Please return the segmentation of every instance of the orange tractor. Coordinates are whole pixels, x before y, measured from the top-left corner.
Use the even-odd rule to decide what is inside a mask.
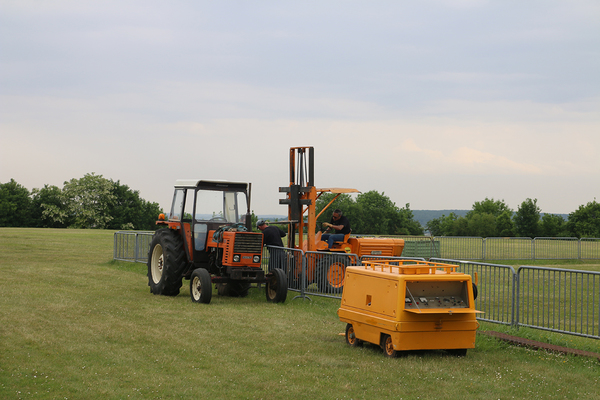
[[[266,274],[261,267],[263,243],[263,234],[251,232],[250,197],[250,185],[245,183],[201,180],[178,180],[175,184],[175,188],[171,211],[167,221],[162,213],[157,223],[165,228],[157,230],[150,245],[148,260],[148,284],[153,294],[175,296],[179,293],[184,278],[190,280],[190,293],[192,301],[202,303],[210,303],[212,295],[212,283],[216,284],[218,294],[243,297],[247,295],[251,283],[266,283],[266,299],[271,302],[284,302],[287,295],[287,277],[283,270],[275,269]],[[240,207],[247,206],[246,214],[240,214]]]
[[[357,263],[356,256],[361,257],[366,255],[384,258],[397,256],[401,256],[404,246],[404,240],[388,238],[375,238],[353,237],[349,234],[345,235],[344,241],[334,242],[332,249],[328,249],[328,243],[320,239],[322,233],[317,225],[317,221],[340,195],[346,193],[359,193],[357,189],[339,188],[315,188],[314,183],[314,147],[291,147],[290,152],[290,183],[288,187],[280,187],[278,191],[286,193],[286,198],[278,200],[280,204],[288,205],[288,244],[290,248],[297,248],[309,253],[307,257],[306,273],[307,283],[316,282],[322,292],[341,293],[344,284],[345,270],[348,265]],[[334,198],[317,214],[316,209],[316,202],[325,193],[335,194]],[[291,272],[293,279],[300,279],[301,270],[298,268]]]

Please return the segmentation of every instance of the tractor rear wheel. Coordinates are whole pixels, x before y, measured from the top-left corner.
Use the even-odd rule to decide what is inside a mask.
[[[275,268],[267,275],[266,290],[266,295],[267,301],[275,303],[281,303],[285,302],[287,295],[287,278],[285,272],[279,268]]]
[[[191,298],[193,302],[208,304],[210,303],[212,295],[212,285],[211,278],[209,272],[203,268],[199,268],[194,270],[191,276],[190,281],[190,292]]]
[[[149,252],[147,265],[148,269],[148,284],[153,294],[160,295],[174,296],[178,295],[182,284],[182,274],[186,264],[185,254],[181,237],[176,232],[169,229],[161,229],[155,233],[151,242]]]

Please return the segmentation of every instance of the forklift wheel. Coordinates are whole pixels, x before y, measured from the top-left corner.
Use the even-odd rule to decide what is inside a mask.
[[[278,268],[274,268],[272,272],[267,275],[266,290],[266,295],[267,301],[277,303],[281,303],[285,302],[287,295],[287,278],[285,272]]]
[[[353,326],[352,325],[348,323],[346,327],[346,332],[345,336],[347,344],[353,347],[357,347],[362,346],[362,341],[356,337]]]
[[[191,298],[193,302],[200,303],[209,304],[211,300],[212,294],[212,285],[211,278],[209,272],[203,268],[199,268],[194,270],[191,276],[190,281],[190,292]]]

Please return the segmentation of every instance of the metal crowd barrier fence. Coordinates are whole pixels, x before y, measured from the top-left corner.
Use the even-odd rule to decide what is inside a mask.
[[[482,238],[483,252],[482,260],[509,260],[532,259],[532,242],[530,238],[511,238],[494,237],[490,238]]]
[[[446,259],[467,260],[483,260],[485,252],[484,250],[485,246],[481,237],[441,237],[437,238],[440,242],[440,256]]]
[[[532,259],[580,259],[579,245],[580,241],[576,238],[550,238],[540,237],[538,238],[534,238],[532,242],[532,253],[533,251]]]
[[[154,232],[152,231],[120,231],[114,233],[114,242],[113,259],[123,261],[146,263],[147,261],[149,248]]]
[[[404,248],[402,254],[407,257],[415,258],[424,258],[441,257],[440,246],[440,239],[430,236],[401,236],[400,238],[404,240]]]
[[[476,309],[485,312],[478,316],[479,320],[515,326],[522,326],[600,339],[600,272],[596,272],[525,266],[520,267],[517,272],[511,266],[444,258],[431,258],[429,261],[456,264],[460,271],[470,274],[477,281],[478,295],[475,303]],[[350,265],[361,265],[363,261],[384,258],[376,255],[358,256],[354,254],[323,252],[303,252],[302,250],[268,246],[263,251],[263,268],[267,271],[273,268],[280,268],[285,271],[288,281],[288,290],[300,293],[297,297],[318,296],[340,299],[343,287],[345,268]],[[563,256],[574,257],[576,245],[578,258],[599,258],[600,239],[586,239],[588,240],[536,238],[535,242],[531,242],[530,251],[538,258]],[[114,235],[114,259],[145,263],[153,232],[142,232],[120,231]],[[507,242],[501,238],[493,238],[488,249],[491,253],[500,252]],[[465,248],[474,247],[472,237],[456,241]],[[424,257],[384,257],[398,260],[413,259],[424,260]],[[511,251],[513,255],[527,250]],[[446,238],[440,238],[442,247]]]
[[[516,323],[521,326],[600,339],[600,273],[597,272],[523,266],[518,269],[518,283],[517,296],[518,302]]]
[[[600,239],[596,238],[583,238],[579,240],[579,259],[600,259]]]
[[[340,299],[343,288],[346,267],[350,265],[357,265],[359,262],[359,258],[356,254],[331,252],[304,252],[305,266],[302,282],[303,288],[302,296],[309,294],[318,296],[336,298]]]
[[[535,238],[507,237],[490,237],[486,238],[476,237],[435,237],[440,244],[439,248],[440,258],[466,260],[524,260],[547,259],[600,259],[600,239],[594,238],[584,238],[580,239],[565,237],[561,238],[539,237]]]
[[[483,263],[445,259],[430,259],[434,262],[449,263],[459,265],[459,271],[466,273],[472,276],[473,282],[476,283],[478,295],[475,301],[475,308],[486,313],[478,315],[477,319],[485,321],[509,325],[513,325],[515,320],[516,310],[515,300],[517,276],[513,267],[505,265]]]

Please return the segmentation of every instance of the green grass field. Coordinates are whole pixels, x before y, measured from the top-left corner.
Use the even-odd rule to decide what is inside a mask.
[[[463,359],[450,356],[441,351],[411,352],[397,359],[384,358],[379,347],[368,345],[357,349],[346,346],[343,335],[344,325],[336,316],[339,300],[313,297],[312,301],[296,299],[291,291],[285,304],[266,303],[263,289],[251,289],[248,298],[225,298],[214,295],[210,305],[192,304],[186,280],[181,295],[173,298],[154,296],[148,290],[145,265],[113,261],[113,231],[0,228],[0,268],[4,282],[0,288],[0,399],[184,399],[191,398],[230,399],[459,399],[545,399],[549,398],[586,399],[599,398],[600,360],[555,354],[515,347],[478,334],[476,346]],[[600,353],[600,342],[596,340],[527,329],[514,331],[505,326],[483,323],[480,329],[499,331]]]

